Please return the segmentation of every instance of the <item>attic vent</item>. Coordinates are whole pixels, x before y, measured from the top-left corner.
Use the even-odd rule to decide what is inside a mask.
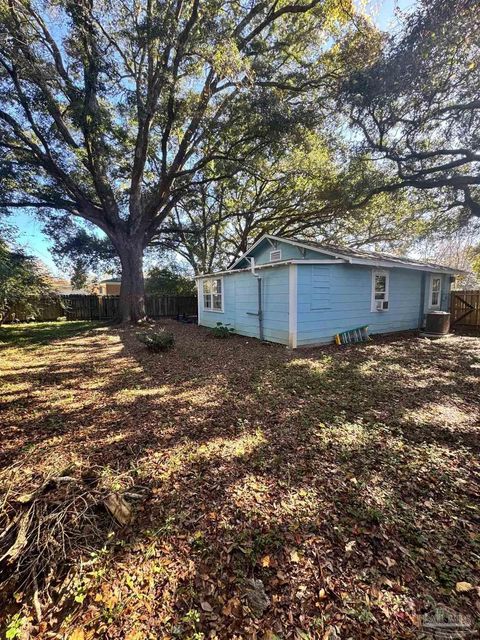
[[[281,260],[281,251],[282,250],[278,249],[270,252],[270,261],[277,261]]]

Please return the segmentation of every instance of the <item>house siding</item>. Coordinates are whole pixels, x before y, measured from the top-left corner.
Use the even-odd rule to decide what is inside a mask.
[[[297,246],[287,243],[278,240],[275,248],[268,243],[261,243],[257,248],[250,252],[249,257],[251,256],[255,258],[255,263],[258,265],[270,263],[270,252],[276,249],[281,250],[281,260],[303,260],[301,259],[313,260],[332,259],[331,255],[324,254],[308,249],[304,250]],[[247,260],[242,260],[237,266],[236,268],[244,268],[249,266]]]
[[[426,281],[424,290],[422,284],[423,272],[409,269],[395,268],[387,269],[390,275],[389,292],[389,310],[381,312],[371,312],[372,274],[374,267],[348,264],[330,265],[299,265],[298,266],[297,333],[297,346],[330,342],[335,334],[359,326],[368,325],[370,333],[386,333],[419,328],[427,308],[430,274],[426,272]],[[443,276],[442,289],[442,309],[448,307],[449,276]]]
[[[371,334],[417,329],[424,324],[425,314],[429,311],[431,272],[415,268],[395,267],[377,267],[389,273],[389,309],[381,312],[372,312],[372,271],[377,268],[373,263],[366,265],[343,262],[331,263],[332,256],[277,240],[276,247],[282,250],[281,260],[294,260],[299,262],[289,265],[270,263],[270,252],[273,248],[268,241],[260,243],[249,255],[254,256],[257,267],[269,263],[273,266],[259,269],[257,273],[262,279],[263,326],[265,340],[296,347],[332,342],[334,334],[367,324]],[[249,271],[223,274],[224,307],[222,312],[204,311],[203,306],[202,279],[199,279],[199,324],[212,328],[219,322],[229,324],[238,334],[259,338],[259,323],[256,314],[258,306],[257,278]],[[451,277],[446,274],[440,274],[442,278],[441,309],[448,310]],[[249,263],[244,259],[236,268],[245,268]],[[324,264],[307,263],[310,260],[327,260]]]
[[[199,280],[199,324],[208,327],[215,327],[217,322],[228,323],[240,335],[255,337],[259,338],[259,326],[258,317],[248,313],[256,313],[258,308],[258,299],[257,280],[251,272],[229,274],[223,277],[224,297],[223,305],[225,310],[221,313],[203,310],[203,301],[202,288],[203,278]],[[288,345],[288,268],[284,266],[279,266],[258,272],[262,279],[262,295],[264,336],[265,340]]]

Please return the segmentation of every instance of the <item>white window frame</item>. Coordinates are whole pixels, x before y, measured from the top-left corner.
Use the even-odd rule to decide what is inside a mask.
[[[388,270],[372,269],[371,294],[371,311],[384,313],[390,311],[390,304],[388,304],[388,309],[377,309],[377,301],[375,297],[375,281],[377,276],[385,276],[385,297],[383,298],[383,302],[389,302],[389,291],[390,287],[389,282],[390,278],[390,274]]]
[[[270,262],[274,262],[281,261],[282,259],[282,253],[281,249],[272,249],[270,252]],[[272,258],[272,254],[276,254],[277,253],[279,254],[277,258]]]
[[[222,275],[218,277],[212,277],[206,278],[202,280],[202,308],[204,312],[223,313],[224,311],[224,279]],[[220,294],[211,292],[205,292],[205,283],[214,281],[221,281],[221,290]],[[213,308],[213,295],[220,295],[221,299],[221,308],[219,309]],[[211,307],[205,306],[205,296],[209,296],[211,301]]]
[[[437,274],[431,274],[430,280],[429,297],[429,308],[434,309],[439,309],[441,306],[442,282],[442,276]],[[433,294],[438,292],[433,291],[433,283],[435,279],[438,279],[440,283],[438,294],[438,302],[435,304],[432,303]]]

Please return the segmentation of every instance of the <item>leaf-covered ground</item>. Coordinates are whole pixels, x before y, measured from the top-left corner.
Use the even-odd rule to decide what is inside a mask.
[[[78,323],[1,328],[0,333],[1,468],[1,501],[13,490],[30,490],[65,469],[98,469],[115,479],[126,475],[148,490],[145,498],[135,502],[135,521],[123,530],[100,511],[109,531],[88,557],[72,557],[68,585],[51,591],[51,602],[42,602],[43,621],[35,622],[29,590],[3,594],[0,605],[10,629],[30,629],[31,637],[157,639],[312,639],[417,638],[422,614],[438,602],[470,615],[478,615],[479,526],[480,337],[459,337],[430,343],[409,335],[378,339],[367,345],[292,351],[236,336],[226,340],[214,339],[205,329],[169,322],[177,343],[169,353],[151,354],[136,340],[133,331]],[[469,582],[470,590],[456,591],[457,582]]]

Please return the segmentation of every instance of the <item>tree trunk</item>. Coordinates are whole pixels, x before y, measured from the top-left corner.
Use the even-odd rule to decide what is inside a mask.
[[[122,323],[137,322],[146,318],[145,305],[145,294],[143,270],[143,247],[142,243],[133,239],[127,238],[116,242],[122,266],[122,273],[120,293],[120,319]]]

